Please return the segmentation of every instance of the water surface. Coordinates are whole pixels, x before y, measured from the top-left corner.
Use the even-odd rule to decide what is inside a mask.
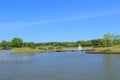
[[[109,55],[99,54],[87,54],[79,52],[63,52],[59,53],[53,52],[55,53],[36,54],[16,54],[8,52],[4,51],[6,52],[0,52],[0,80],[120,80],[120,75],[119,77],[120,71],[120,57],[119,55],[115,55],[107,54]]]

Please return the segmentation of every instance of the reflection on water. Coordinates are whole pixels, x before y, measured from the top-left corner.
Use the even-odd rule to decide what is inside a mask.
[[[42,54],[32,54],[34,55],[28,54],[15,54],[7,52],[0,52],[0,80],[119,80],[120,78],[119,73],[120,75],[120,71],[119,69],[120,65],[119,60],[120,62],[120,56],[112,55],[105,55],[85,54],[85,53],[83,54],[79,52],[66,52],[56,53],[48,54],[50,53]]]
[[[6,62],[11,63],[9,62],[14,63],[12,62],[17,63],[21,63],[33,61],[33,59],[34,55],[22,54],[13,54],[8,52],[6,53],[0,53],[0,63],[2,63],[3,62],[4,63]]]
[[[104,61],[105,69],[107,77],[107,80],[115,80],[114,74],[115,76],[114,71],[114,67],[112,61],[111,55],[104,55]]]
[[[120,79],[119,75],[120,71],[119,73],[120,70],[119,69],[120,65],[118,61],[120,61],[120,55],[119,54],[115,55],[117,54],[113,55],[104,55],[104,62],[105,68],[107,79],[108,80],[119,80]],[[118,79],[118,77],[119,77],[119,78]]]

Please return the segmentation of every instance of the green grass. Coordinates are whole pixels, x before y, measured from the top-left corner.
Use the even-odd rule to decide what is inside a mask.
[[[83,48],[87,51],[85,52],[92,53],[112,53],[112,54],[116,53],[120,54],[120,45],[115,45],[117,46],[105,47],[96,47],[98,48],[90,47],[85,47]],[[26,47],[22,48],[14,48],[11,50],[10,51],[14,53],[41,53],[50,52],[54,52],[54,49],[46,50],[36,48],[34,49]],[[61,50],[69,51],[70,50],[77,50],[77,48],[75,47],[65,47]],[[1,49],[0,51],[2,51]]]
[[[11,52],[16,53],[41,53],[50,52],[54,52],[56,50],[60,50],[58,49],[53,50],[55,49],[53,49],[45,50],[37,48],[34,49],[26,47],[24,48],[13,48],[11,51]],[[71,47],[67,48],[59,49],[62,50],[68,51],[71,50],[76,50],[78,48],[73,47],[69,48]]]
[[[90,53],[88,52],[93,53],[106,53],[110,54],[108,53],[112,54],[116,53],[115,54],[117,53],[120,54],[120,45],[114,45],[116,46],[106,47],[101,47],[93,48],[93,50],[89,51],[86,52]]]
[[[30,48],[14,48],[10,51],[16,53],[41,53],[46,51],[44,50],[39,49],[35,48],[35,49]]]

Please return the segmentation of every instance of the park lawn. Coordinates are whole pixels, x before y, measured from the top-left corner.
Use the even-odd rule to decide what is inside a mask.
[[[115,53],[120,54],[120,45],[115,45],[117,46],[105,47],[101,47],[93,48],[93,50],[87,51],[85,52],[90,53],[105,53],[106,55],[106,53],[110,54],[108,53],[113,54],[117,54]]]
[[[24,47],[26,48],[14,48],[10,51],[16,53],[41,53],[46,51],[36,48],[34,49],[32,48],[30,48]]]
[[[55,52],[56,50],[65,51],[71,51],[69,50],[73,51],[71,50],[77,50],[77,48],[75,47],[68,47],[60,49],[47,49],[49,50],[40,49],[36,47],[37,48],[31,48],[25,47],[23,48],[15,48],[11,49],[11,52],[16,53],[40,53],[51,52]]]

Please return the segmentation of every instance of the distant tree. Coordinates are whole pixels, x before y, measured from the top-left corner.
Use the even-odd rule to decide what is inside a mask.
[[[27,47],[27,42],[24,42],[23,45],[23,47]]]
[[[11,41],[11,46],[14,47],[15,47],[19,48],[23,46],[23,40],[20,38],[13,38]]]
[[[54,49],[54,46],[53,45],[49,45],[48,48],[49,49]]]
[[[77,44],[83,46],[92,46],[92,42],[89,40],[86,41],[84,40],[80,41],[77,41]]]
[[[93,39],[95,40],[91,40],[92,46],[98,47],[99,46],[103,46],[102,40],[100,39]]]
[[[27,41],[26,46],[31,48],[35,48],[35,43],[33,42],[28,42]]]
[[[8,48],[9,46],[10,48],[10,42],[9,42],[5,40],[3,40],[2,42],[1,40],[0,47],[2,47],[4,49]]]
[[[87,40],[86,42],[86,46],[92,46],[92,44],[91,40]]]
[[[110,33],[106,33],[105,35],[104,33],[104,39],[103,37],[102,42],[105,47],[112,46],[113,45],[112,36]]]
[[[39,44],[38,49],[43,49],[45,47],[40,45]]]
[[[112,37],[113,45],[117,45],[120,44],[120,35],[117,35],[113,34]]]

